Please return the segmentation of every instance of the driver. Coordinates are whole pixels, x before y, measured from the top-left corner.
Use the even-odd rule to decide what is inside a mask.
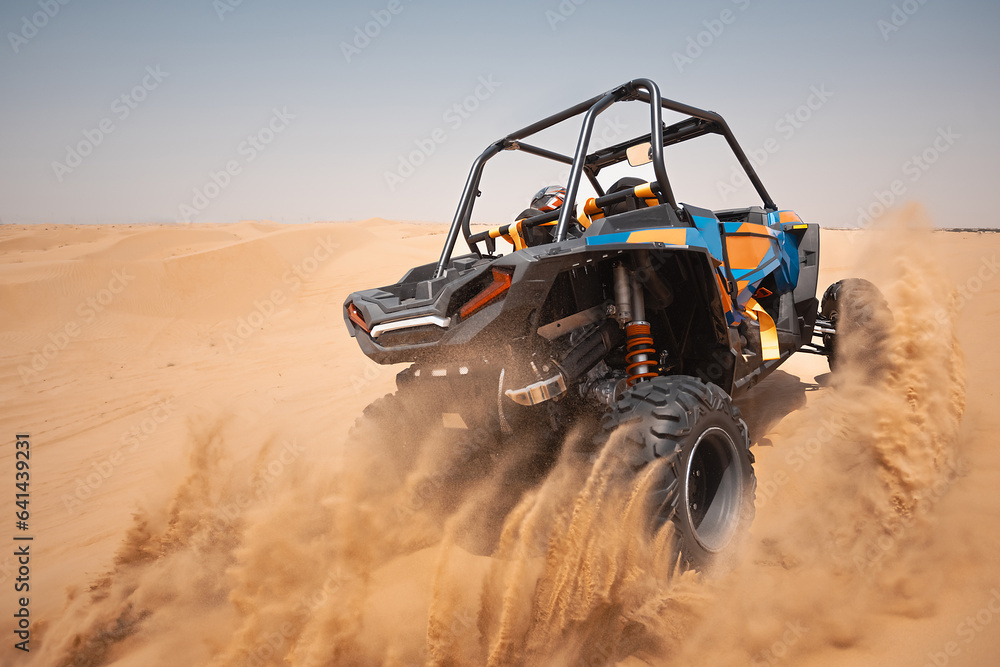
[[[566,195],[566,189],[558,185],[552,185],[540,189],[533,197],[531,203],[531,208],[536,209],[541,212],[546,212],[554,210],[560,207],[564,202]]]
[[[559,185],[551,185],[541,188],[533,197],[529,207],[521,212],[514,220],[521,220],[555,210],[563,205],[566,195],[566,189]],[[525,239],[527,245],[532,246],[550,242],[552,238],[553,227],[536,226],[526,230]]]

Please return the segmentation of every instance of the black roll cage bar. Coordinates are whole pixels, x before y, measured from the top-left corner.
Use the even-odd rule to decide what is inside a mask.
[[[712,133],[722,135],[732,150],[768,211],[777,210],[750,162],[725,121],[719,114],[663,98],[656,84],[648,78],[638,78],[527,126],[489,145],[473,164],[435,271],[434,278],[443,276],[454,249],[460,230],[473,253],[482,256],[477,242],[485,240],[484,233],[473,235],[470,228],[471,215],[486,162],[504,150],[516,150],[570,165],[571,169],[566,189],[565,204],[559,208],[554,240],[558,242],[565,239],[578,193],[581,175],[585,174],[599,196],[597,204],[605,204],[605,192],[595,178],[603,168],[625,161],[629,147],[651,142],[650,154],[656,179],[652,189],[659,201],[679,210],[666,171],[663,158],[663,147]],[[597,116],[616,102],[637,100],[650,105],[651,133],[596,151],[588,156],[587,151]],[[523,142],[523,139],[581,114],[585,114],[574,156],[571,157]],[[668,127],[662,123],[662,109],[690,116]],[[555,213],[529,219],[532,223],[550,222],[555,219]]]

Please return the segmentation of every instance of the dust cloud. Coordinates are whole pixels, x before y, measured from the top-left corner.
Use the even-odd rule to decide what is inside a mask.
[[[627,474],[615,436],[593,460],[579,457],[573,444],[587,434],[572,432],[545,476],[511,500],[505,521],[490,513],[525,460],[488,450],[471,434],[457,437],[439,428],[407,428],[391,398],[369,408],[346,442],[299,455],[278,439],[253,442],[232,434],[225,418],[191,426],[190,469],[173,491],[139,509],[107,575],[69,595],[64,612],[45,626],[33,665],[180,665],[240,666],[411,665],[798,664],[872,641],[885,614],[918,617],[932,613],[944,566],[936,540],[941,523],[962,519],[945,514],[940,503],[963,472],[964,361],[955,335],[955,297],[935,265],[928,223],[910,209],[868,232],[857,244],[872,246],[857,271],[880,287],[892,312],[875,362],[869,341],[844,343],[841,365],[808,404],[787,414],[768,435],[774,448],[766,472],[760,471],[756,522],[735,557],[709,573],[682,572],[673,561],[671,528],[646,536],[644,499],[655,470]],[[470,533],[493,522],[500,534],[492,559],[468,553]]]

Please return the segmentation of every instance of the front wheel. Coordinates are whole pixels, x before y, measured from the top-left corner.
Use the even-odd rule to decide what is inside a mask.
[[[674,523],[677,539],[675,548],[685,566],[702,569],[730,548],[753,520],[756,484],[746,425],[728,395],[718,386],[685,376],[666,376],[641,382],[627,391],[604,426],[607,432],[620,428],[626,429],[625,442],[640,468],[663,459],[661,471],[650,496],[649,530],[656,532],[669,521]]]
[[[835,332],[824,334],[823,340],[831,370],[836,370],[844,360],[849,359],[876,374],[884,364],[885,346],[892,323],[892,316],[885,298],[879,289],[871,282],[861,278],[849,278],[832,283],[823,294],[820,315],[832,324]]]

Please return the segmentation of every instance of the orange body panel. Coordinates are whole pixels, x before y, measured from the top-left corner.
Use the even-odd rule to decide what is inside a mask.
[[[759,231],[760,235],[748,236],[726,236],[726,246],[730,265],[732,269],[741,270],[748,270],[758,267],[768,251],[775,243],[774,239],[765,233],[763,226],[746,224],[740,228],[740,233]]]

